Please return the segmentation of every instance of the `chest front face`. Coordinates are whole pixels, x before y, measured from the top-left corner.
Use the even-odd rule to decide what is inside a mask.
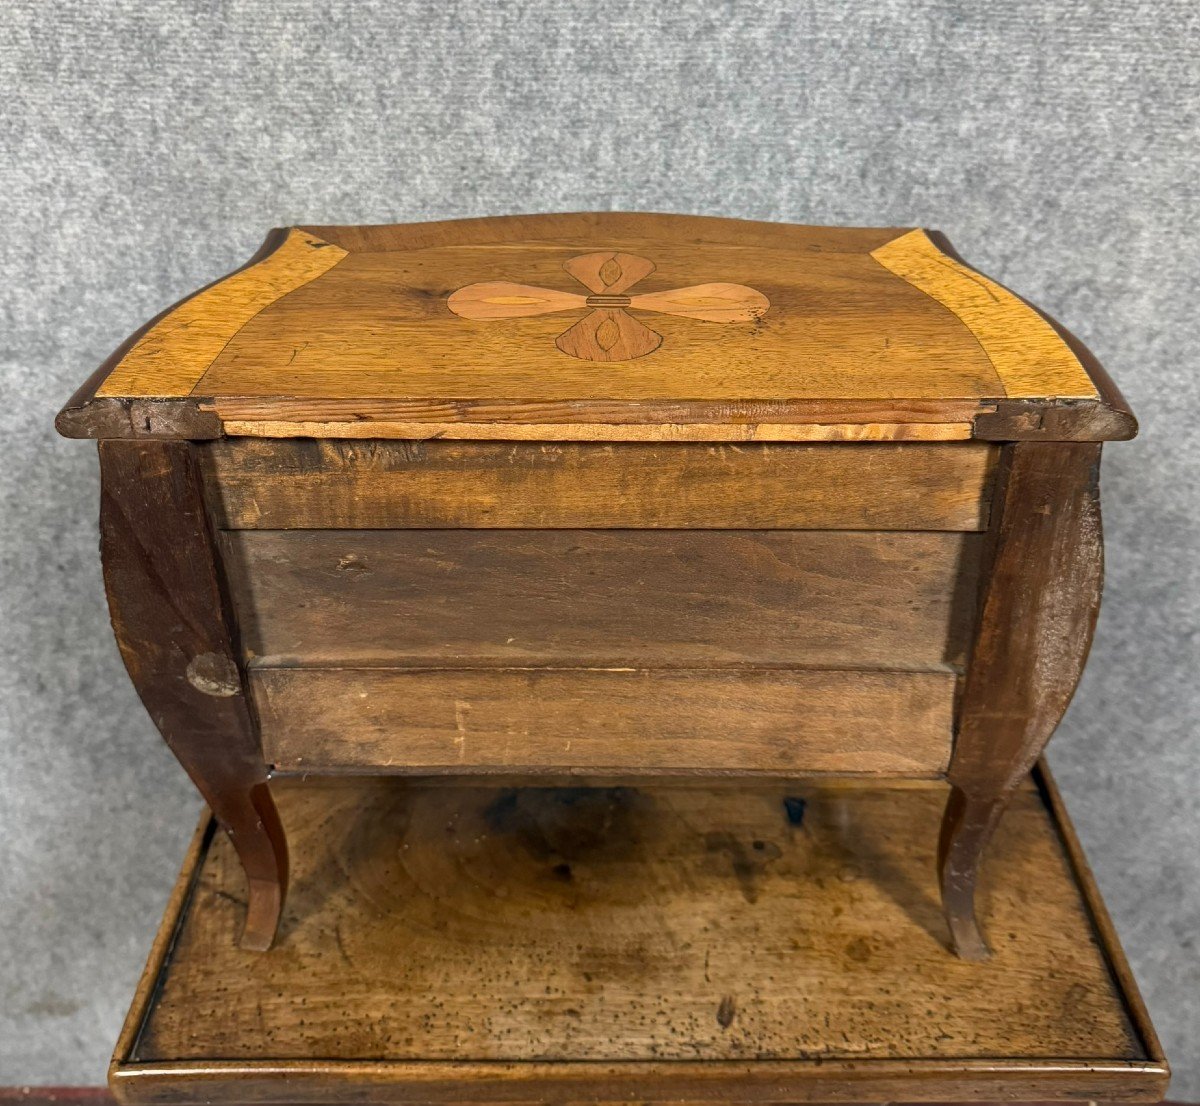
[[[268,762],[284,770],[644,772],[814,771],[934,776],[949,763],[955,691],[970,640],[997,450],[988,443],[720,444],[255,441],[242,438],[204,447],[206,480]]]

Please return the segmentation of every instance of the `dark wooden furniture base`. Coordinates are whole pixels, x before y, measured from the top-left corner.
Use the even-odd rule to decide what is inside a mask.
[[[1046,774],[1016,787],[995,838],[983,888],[994,956],[974,964],[946,956],[932,853],[945,785],[783,781],[554,787],[371,778],[275,786],[296,869],[277,946],[263,955],[239,950],[233,940],[246,914],[246,884],[229,842],[204,819],[178,882],[112,1063],[111,1086],[122,1103],[277,1102],[807,1102],[1047,1100],[1157,1101],[1167,1084],[1166,1065],[1063,808]]]

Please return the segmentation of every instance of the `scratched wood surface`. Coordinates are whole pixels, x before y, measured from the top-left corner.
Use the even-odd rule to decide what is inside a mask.
[[[368,421],[374,437],[418,437],[421,422],[441,436],[600,439],[634,425],[644,434],[671,441],[695,427],[719,427],[730,439],[941,439],[991,436],[990,418],[1018,437],[1129,437],[1135,425],[1116,392],[1072,339],[1026,303],[968,267],[922,231],[799,227],[664,215],[601,213],[478,220],[387,228],[292,227],[254,264],[172,310],[63,410],[59,429],[81,436],[193,434],[338,437],[359,433]],[[127,415],[154,399],[142,423]]]
[[[260,718],[264,758],[278,768],[299,772],[339,769],[402,773],[433,770],[466,772],[533,771],[560,774],[599,771],[713,773],[872,773],[879,776],[935,776],[944,771],[950,755],[955,676],[950,672],[800,670],[503,668],[252,668],[249,681]]]
[[[983,535],[951,532],[532,530],[250,530],[222,532],[221,545],[244,652],[252,664],[301,666],[450,664],[611,666],[790,664],[814,667],[943,668],[962,664],[973,624]]]
[[[655,444],[336,441],[275,441],[230,438],[202,449],[217,525],[230,529],[331,528],[697,528],[925,530],[979,530],[985,528],[996,447],[981,443],[857,443],[851,446],[778,444],[758,445]]]
[[[588,1061],[802,1061],[824,1065],[901,1061],[954,1063],[1032,1061],[1129,1065],[1147,1062],[1148,1048],[1108,959],[1112,952],[1076,882],[1064,844],[1038,790],[1024,787],[999,832],[983,900],[996,951],[990,962],[968,963],[947,955],[933,864],[934,840],[946,789],[935,784],[897,788],[786,782],[726,787],[516,788],[357,780],[275,787],[294,848],[295,872],[278,945],[264,956],[239,952],[233,940],[245,908],[241,874],[227,842],[214,838],[198,853],[196,883],[127,1062],[152,1067],[196,1061],[527,1062]]]

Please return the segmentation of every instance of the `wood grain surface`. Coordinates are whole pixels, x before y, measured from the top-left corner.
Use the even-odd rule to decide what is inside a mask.
[[[475,220],[396,227],[290,228],[273,254],[171,310],[62,411],[62,432],[78,436],[344,436],[355,422],[381,422],[376,438],[410,436],[386,412],[397,404],[450,410],[437,433],[480,437],[491,423],[470,417],[478,405],[504,412],[490,432],[535,438],[542,423],[556,427],[550,437],[601,440],[606,429],[635,425],[674,441],[678,426],[709,426],[711,436],[735,440],[815,440],[807,426],[824,425],[827,439],[862,436],[854,427],[869,420],[875,437],[945,439],[950,425],[958,436],[1072,439],[1131,436],[1136,425],[1085,349],[1037,311],[960,261],[939,237],[916,231],[805,227],[652,214],[598,213]],[[538,403],[573,407],[570,421],[527,420]],[[638,279],[605,284],[599,271],[620,256]],[[604,290],[588,298],[570,266],[596,258],[582,276]],[[910,403],[926,404],[933,416],[915,423],[902,413]],[[679,422],[647,417],[647,408],[677,406]],[[883,416],[864,421],[853,410],[861,404],[885,407]],[[224,410],[255,404],[255,417],[225,417]],[[844,417],[829,422],[820,411],[840,404]],[[774,421],[756,417],[764,404],[778,408]]]
[[[438,770],[469,772],[534,770],[566,775],[585,771],[754,773],[871,773],[881,776],[936,776],[944,772],[950,753],[955,676],[949,672],[834,671],[830,670],[452,669],[340,668],[253,668],[250,677],[266,760],[282,771],[301,772],[341,769],[390,773]]]
[[[581,422],[523,424],[509,419],[482,423],[391,420],[380,415],[343,422],[324,411],[318,421],[226,419],[222,427],[229,436],[268,438],[386,439],[421,440],[438,439],[563,442],[574,441],[619,442],[854,442],[963,441],[976,437],[972,421],[946,421],[934,423],[896,422],[782,423],[752,422],[730,426],[640,422],[629,424]],[[220,436],[207,433],[205,440]]]
[[[241,874],[226,841],[207,833],[182,881],[113,1064],[112,1086],[124,1102],[283,1101],[537,1102],[544,1101],[752,1102],[1023,1099],[1153,1101],[1165,1087],[1166,1069],[1135,992],[1123,988],[1121,951],[1079,872],[1087,868],[1042,791],[1024,786],[998,833],[984,904],[997,945],[992,961],[972,964],[947,956],[933,868],[933,840],[946,788],[780,782],[730,786],[571,788],[350,781],[274,785],[295,850],[295,878],[278,948],[261,957],[236,950],[231,938],[245,909]]]
[[[224,531],[221,543],[246,658],[263,665],[419,664],[636,665],[788,664],[819,667],[941,668],[962,663],[973,623],[981,535],[943,532],[533,530]]]
[[[972,333],[950,310],[873,260],[870,255],[724,245],[674,239],[669,236],[582,243],[551,237],[482,246],[459,244],[408,252],[353,252],[322,277],[262,311],[220,352],[195,388],[199,395],[525,400],[652,399],[732,400],[796,398],[985,398],[1005,394],[996,373]],[[655,271],[636,285],[642,295],[708,282],[754,288],[771,306],[755,323],[728,325],[676,315],[654,314],[651,325],[662,342],[653,352],[624,363],[598,364],[561,351],[555,341],[572,322],[557,313],[498,320],[470,320],[453,313],[450,295],[471,284],[505,281],[570,293],[581,287],[563,268],[573,257],[597,245],[653,260]]]
[[[234,439],[209,444],[203,450],[217,524],[225,528],[659,528],[975,530],[984,528],[995,447],[978,443],[814,445],[731,445],[561,443],[282,441]]]

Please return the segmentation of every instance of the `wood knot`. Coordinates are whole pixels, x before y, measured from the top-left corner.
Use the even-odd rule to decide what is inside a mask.
[[[240,676],[237,667],[229,657],[214,653],[205,653],[197,656],[190,661],[186,670],[187,680],[195,689],[207,695],[224,698],[236,696],[241,692]]]

